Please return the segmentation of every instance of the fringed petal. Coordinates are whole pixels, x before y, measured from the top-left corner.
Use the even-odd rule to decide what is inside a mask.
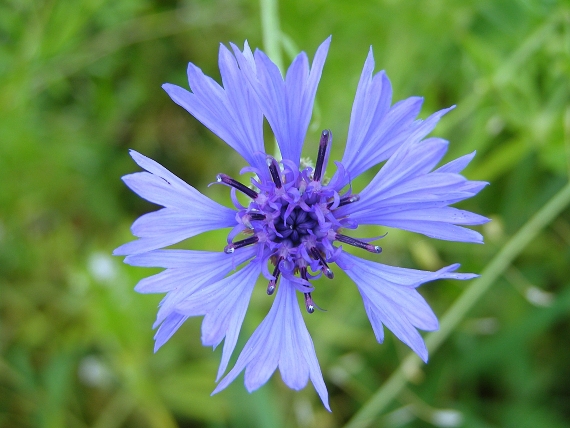
[[[235,150],[251,165],[257,169],[267,178],[268,174],[265,162],[263,134],[263,117],[260,109],[251,94],[243,74],[239,68],[235,58],[225,46],[221,45],[219,53],[219,65],[223,86],[218,85],[214,80],[206,76],[199,68],[192,64],[188,65],[188,79],[192,92],[171,84],[164,84],[163,88],[176,104],[180,105]],[[251,56],[251,51],[246,43],[242,55]]]
[[[221,205],[211,200],[183,181],[154,161],[134,151],[130,151],[133,159],[142,167],[149,171],[130,174],[122,178],[126,184],[135,192],[146,200],[166,207],[160,210],[142,216],[133,224],[132,229],[133,234],[141,239],[122,245],[114,251],[113,255],[127,255],[140,253],[171,245],[204,232],[216,229],[235,226],[235,211]]]
[[[283,278],[278,289],[274,302],[268,314],[247,342],[235,365],[213,391],[213,395],[224,389],[245,369],[245,384],[248,391],[252,392],[264,384],[279,366],[283,381],[291,388],[298,390],[304,388],[310,378],[325,407],[330,411],[327,392],[311,338],[307,330],[298,305],[294,286],[287,280]]]
[[[337,259],[342,265],[347,266],[346,273],[356,284],[362,296],[365,308],[378,341],[382,343],[384,336],[382,324],[391,330],[400,340],[406,344],[426,362],[428,357],[425,344],[417,329],[432,331],[438,329],[438,322],[436,316],[423,298],[416,290],[418,286],[429,281],[446,278],[461,279],[469,279],[475,276],[471,274],[457,274],[453,273],[460,265],[452,265],[435,272],[415,270],[388,266],[362,259],[343,252]]]
[[[234,47],[234,52],[256,98],[276,137],[283,159],[291,160],[298,167],[305,137],[311,117],[316,92],[330,43],[330,36],[321,45],[316,52],[311,69],[305,52],[300,54],[293,60],[284,80],[278,67],[261,51],[257,50],[254,55],[255,65],[242,53]]]

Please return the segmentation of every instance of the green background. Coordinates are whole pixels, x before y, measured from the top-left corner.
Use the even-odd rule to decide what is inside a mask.
[[[328,311],[305,316],[329,390],[332,415],[323,408],[311,385],[299,393],[288,389],[277,374],[257,392],[248,394],[241,376],[225,391],[211,398],[220,352],[200,346],[200,319],[190,319],[158,353],[154,354],[151,327],[161,295],[138,295],[132,290],[138,280],[158,270],[128,267],[110,253],[114,248],[132,239],[128,226],[140,215],[156,208],[129,191],[119,177],[139,169],[127,154],[130,147],[158,161],[214,200],[229,204],[227,188],[207,186],[220,171],[236,177],[245,164],[240,157],[170,99],[159,86],[166,81],[187,87],[185,72],[189,60],[219,81],[217,58],[219,43],[263,45],[258,1],[60,0],[1,0],[0,13],[0,427],[341,427],[386,381],[409,351],[388,332],[384,344],[377,345],[355,286],[335,267],[336,279],[318,281],[313,297]],[[432,270],[460,261],[463,271],[480,273],[521,226],[568,182],[570,167],[570,3],[563,1],[500,0],[358,1],[292,0],[279,4],[280,24],[286,43],[285,64],[292,59],[286,52],[305,50],[311,59],[318,45],[330,34],[333,38],[304,152],[314,158],[320,129],[331,128],[336,136],[331,160],[341,158],[356,85],[370,45],[374,48],[377,70],[386,69],[394,88],[394,101],[417,94],[426,97],[421,117],[453,104],[459,107],[442,119],[434,134],[451,140],[447,161],[476,149],[478,154],[465,173],[468,178],[492,182],[479,196],[458,205],[494,219],[478,229],[485,235],[486,245],[441,242],[393,229],[381,242],[384,251],[377,259],[388,264]],[[371,425],[385,427],[570,427],[570,212],[565,211],[536,236],[470,311],[427,364],[408,374],[409,383]],[[470,283],[439,280],[420,289],[437,314],[442,316]],[[261,281],[254,293],[237,348],[241,347],[272,304]],[[182,248],[221,250],[227,231],[205,233],[178,246]],[[371,170],[353,184],[357,191],[374,175]],[[381,235],[386,229],[368,227],[361,236]]]

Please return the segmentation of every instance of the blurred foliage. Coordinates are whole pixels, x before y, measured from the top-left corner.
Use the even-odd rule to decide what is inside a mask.
[[[159,86],[166,81],[186,86],[185,67],[190,60],[218,80],[217,55],[219,43],[236,42],[260,46],[259,2],[252,0],[118,0],[3,0],[0,11],[0,427],[340,427],[388,377],[408,350],[389,334],[383,346],[376,343],[355,287],[340,272],[334,282],[317,284],[316,301],[329,311],[306,317],[331,396],[332,415],[324,410],[311,386],[297,393],[285,387],[277,374],[261,390],[249,395],[239,379],[224,392],[210,398],[220,353],[200,346],[200,319],[189,320],[157,354],[152,354],[152,322],[160,296],[137,295],[131,288],[152,270],[128,267],[109,255],[115,247],[131,239],[129,225],[137,216],[155,208],[128,191],[119,177],[137,169],[126,151],[131,147],[153,158],[217,201],[228,202],[226,188],[205,186],[220,172],[237,175],[244,161],[167,97]],[[570,5],[562,0],[373,1],[289,0],[280,4],[281,24],[288,52],[307,51],[311,57],[319,43],[332,33],[333,41],[317,96],[318,107],[307,139],[307,156],[313,156],[320,129],[331,126],[336,136],[332,159],[341,157],[354,93],[369,46],[373,46],[378,70],[385,68],[394,86],[395,100],[417,94],[426,97],[422,116],[455,103],[458,107],[443,119],[435,133],[451,140],[449,159],[476,149],[479,153],[465,173],[469,178],[492,181],[492,185],[462,207],[494,218],[484,229],[485,246],[433,241],[411,233],[391,231],[383,241],[385,263],[427,269],[461,261],[463,271],[480,272],[507,239],[568,180],[570,169]],[[399,427],[565,427],[570,425],[570,292],[568,270],[570,259],[570,212],[565,212],[528,247],[422,370],[411,374],[411,384],[374,426]],[[424,286],[422,292],[439,315],[452,304],[466,284],[444,281]],[[241,340],[241,346],[271,305],[260,286],[253,296]],[[224,230],[191,239],[183,247],[216,250],[226,241]],[[375,173],[370,171],[353,185],[358,189]]]

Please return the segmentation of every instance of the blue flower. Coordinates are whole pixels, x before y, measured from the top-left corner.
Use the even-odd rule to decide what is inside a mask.
[[[349,232],[363,223],[398,228],[445,240],[482,243],[482,235],[463,226],[487,223],[486,217],[448,206],[477,194],[488,183],[469,181],[460,174],[474,156],[474,152],[434,169],[446,153],[448,142],[439,138],[425,138],[449,109],[442,110],[423,120],[416,119],[423,100],[415,96],[392,104],[392,85],[384,72],[375,73],[372,50],[367,57],[354,100],[345,152],[329,182],[324,179],[332,141],[332,131],[322,131],[314,167],[301,167],[300,158],[318,84],[330,43],[330,37],[317,49],[311,68],[306,53],[297,55],[283,79],[278,67],[260,50],[220,47],[219,59],[222,87],[191,63],[187,68],[191,92],[169,83],[162,86],[171,98],[239,153],[250,166],[241,171],[254,173],[250,187],[220,172],[217,182],[230,188],[235,208],[228,208],[214,202],[152,160],[132,150],[130,155],[144,171],[124,176],[125,184],[142,197],[164,208],[136,219],[131,230],[139,239],[115,249],[116,255],[127,255],[125,262],[137,266],[165,268],[163,272],[140,281],[135,289],[142,293],[166,293],[156,316],[155,351],[167,341],[187,318],[202,315],[202,344],[215,347],[224,341],[215,394],[223,389],[245,369],[245,385],[250,392],[262,386],[279,366],[283,381],[294,390],[302,389],[310,378],[326,408],[330,410],[328,396],[314,348],[297,301],[297,292],[302,293],[307,313],[315,312],[312,280],[323,275],[332,280],[336,263],[356,284],[378,342],[384,340],[384,325],[427,362],[427,350],[418,329],[429,331],[438,329],[438,320],[416,288],[426,282],[444,278],[471,279],[477,275],[456,273],[457,264],[433,272],[389,266],[357,257],[345,251],[349,246],[378,255],[382,250],[369,239],[354,239]],[[223,377],[236,344],[255,283],[261,274],[268,280],[267,295],[275,295],[271,309],[246,344],[234,367]],[[232,228],[221,252],[161,249],[198,234],[220,228]],[[280,161],[264,152],[263,127],[264,116],[272,128],[282,156]],[[367,187],[356,194],[350,185],[353,178],[382,162],[386,162]],[[236,197],[239,191],[251,201],[244,207]]]

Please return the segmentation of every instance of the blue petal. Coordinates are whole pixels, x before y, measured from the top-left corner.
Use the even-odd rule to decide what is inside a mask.
[[[168,274],[163,273],[161,278],[158,279],[169,280],[172,287],[170,291],[161,301],[154,327],[155,328],[183,301],[205,287],[210,285],[224,278],[227,274],[236,269],[238,265],[251,258],[256,254],[256,247],[243,248],[231,255],[223,253],[207,253],[200,259],[204,262],[211,262],[200,267],[193,263],[189,264],[188,268],[174,269],[167,269]],[[149,290],[151,284],[155,284],[157,279],[152,277],[141,281],[136,289],[138,291],[144,287]]]
[[[178,313],[171,313],[164,321],[159,328],[156,333],[154,337],[155,341],[154,352],[157,352],[160,347],[165,344],[185,321],[188,317]]]
[[[437,172],[455,173],[459,174],[470,162],[474,157],[477,151],[473,151],[472,153],[465,155],[450,162],[442,166],[435,171]]]
[[[163,300],[154,327],[160,326],[155,336],[155,352],[167,341],[190,316],[205,315],[204,323],[212,322],[208,317],[209,313],[217,314],[224,308],[228,309],[238,310],[228,319],[226,324],[218,323],[218,328],[226,327],[230,332],[224,344],[224,352],[222,356],[222,362],[224,370],[235,345],[251,293],[255,284],[255,279],[259,274],[260,268],[258,263],[250,263],[237,273],[224,279],[225,276],[239,264],[255,254],[254,249],[248,248],[238,252],[239,257],[234,258],[224,253],[203,253],[194,259],[191,254],[199,251],[188,251],[188,262],[185,268],[172,268],[153,276],[164,281],[166,274],[175,278],[167,282],[170,286],[169,292]],[[230,294],[230,301],[224,300],[222,295],[217,303],[213,294],[204,298],[204,294],[209,294],[213,290],[221,289],[221,285],[230,283],[243,294],[236,296],[233,290]],[[190,311],[184,307],[193,299],[202,303],[198,309]],[[240,281],[245,275],[244,286],[250,287],[249,294],[244,290]],[[143,282],[152,281],[150,277],[142,280],[136,288],[140,289]],[[225,332],[217,339],[216,345],[224,338]],[[210,261],[214,264],[205,264],[200,269],[199,262],[206,263]],[[179,254],[173,254],[174,258],[179,258]],[[203,343],[208,346],[212,343]]]
[[[188,314],[181,315],[176,309],[177,305],[197,291],[224,278],[230,271],[234,270],[242,263],[255,256],[257,252],[256,247],[248,247],[229,255],[222,252],[209,252],[186,250],[157,250],[129,256],[125,259],[126,263],[136,266],[155,267],[167,267],[165,271],[147,278],[142,279],[134,289],[142,293],[168,293],[162,301],[153,328],[160,326],[155,337],[155,352],[167,341],[187,318]],[[206,313],[203,307],[202,316]]]
[[[357,89],[352,109],[347,140],[347,145],[343,159],[343,164],[352,164],[351,159],[357,156],[362,146],[367,143],[366,136],[372,124],[373,118],[376,117],[381,120],[382,118],[390,108],[392,96],[392,89],[390,81],[383,70],[372,77],[374,69],[374,61],[371,47],[369,53],[365,62]]]
[[[369,192],[378,193],[385,190],[406,180],[426,174],[432,170],[443,157],[447,151],[447,147],[449,143],[445,140],[437,138],[429,138],[425,140],[409,142],[401,147],[393,154],[367,187],[361,192],[361,196]]]
[[[192,64],[188,65],[188,79],[192,92],[171,84],[164,84],[163,88],[176,103],[185,109],[241,155],[245,160],[262,174],[269,176],[265,162],[263,134],[263,117],[260,109],[250,92],[245,77],[238,67],[236,60],[225,46],[221,45],[219,53],[219,66],[223,84],[223,88],[212,79],[208,77],[197,67]],[[244,55],[252,55],[246,43]]]
[[[167,293],[182,287],[189,292],[193,289],[191,285],[199,281],[195,280],[201,276],[195,277],[192,271],[184,269],[168,269],[152,276],[141,279],[135,287],[135,291],[143,294],[158,293]]]
[[[358,207],[344,208],[343,213],[351,213],[356,211],[371,210],[380,210],[385,211],[387,207],[400,207],[409,204],[431,203],[440,202],[444,206],[449,204],[448,200],[454,200],[459,197],[463,199],[473,196],[473,193],[465,189],[467,181],[464,177],[458,174],[442,173],[436,172],[419,176],[396,183],[389,189],[371,189],[374,193],[374,197],[371,198],[372,192],[368,193],[369,196],[360,201]]]
[[[392,227],[423,234],[431,238],[451,241],[477,243],[482,244],[483,242],[483,237],[480,233],[473,230],[451,224],[443,223],[436,221],[399,220],[393,221],[386,221],[384,225],[388,227]]]
[[[141,172],[127,175],[122,178],[133,191],[151,202],[164,206],[165,208],[142,216],[133,224],[132,229],[133,234],[141,239],[123,245],[116,249],[113,254],[118,255],[126,255],[140,253],[171,245],[206,231],[235,226],[235,211],[221,205],[211,200],[183,181],[154,161],[136,152],[131,150],[131,155],[138,165],[150,172]]]
[[[434,113],[424,120],[417,120],[413,123],[412,127],[412,131],[408,137],[409,140],[418,141],[422,139],[428,135],[435,127],[443,115],[444,115],[455,108],[455,105],[447,108],[440,110]]]
[[[405,142],[408,137],[413,130],[412,125],[414,120],[419,112],[423,99],[416,97],[412,97],[395,104],[386,115],[372,125],[360,144],[352,143],[347,142],[345,153],[341,162],[345,167],[351,179],[356,177],[373,166],[384,161],[393,154],[396,149]]]
[[[412,210],[397,213],[397,215],[386,215],[385,219],[390,219],[391,221],[404,220],[427,221],[450,223],[461,225],[478,225],[486,223],[490,220],[489,219],[477,214],[451,207],[444,207],[440,208],[435,208]]]
[[[348,137],[344,155],[341,162],[344,166],[348,174],[338,185],[341,187],[371,167],[389,158],[407,139],[420,140],[429,134],[442,116],[454,107],[442,110],[432,115],[425,120],[415,120],[421,108],[423,99],[418,97],[411,97],[397,103],[391,107],[392,89],[390,82],[384,71],[380,72],[373,76],[374,64],[371,48],[365,62],[352,108]]]
[[[202,345],[215,347],[225,338],[221,361],[218,373],[218,378],[222,375],[226,368],[237,341],[243,320],[245,316],[251,295],[257,279],[261,271],[260,263],[250,263],[235,274],[216,282],[203,287],[176,305],[176,312],[189,316],[205,315],[202,325]]]
[[[445,154],[448,142],[437,138],[429,138],[422,141],[410,141],[396,151],[370,183],[360,194],[360,201],[340,208],[336,214],[340,216],[348,216],[351,220],[361,224],[373,224],[402,229],[424,234],[437,239],[481,243],[483,239],[480,233],[457,226],[459,225],[478,225],[488,222],[487,218],[468,212],[447,206],[470,197],[482,189],[486,183],[468,181],[457,173],[468,163],[470,157],[464,157],[431,173],[430,172]]]
[[[156,250],[141,254],[131,255],[125,258],[124,262],[132,266],[147,267],[174,268],[183,268],[191,270],[210,270],[226,260],[235,260],[234,256],[239,256],[252,250],[249,248],[244,248],[245,251],[236,252],[230,255],[220,252],[210,252],[195,250]]]
[[[191,250],[156,250],[140,254],[132,255],[125,258],[124,262],[134,266],[167,268],[164,272],[142,279],[134,289],[139,293],[158,293],[181,289],[187,291],[205,283],[219,280],[244,262],[255,256],[257,249],[253,247],[246,247],[232,254],[227,254],[223,252],[211,252]],[[184,298],[179,294],[175,294],[179,299]]]
[[[382,321],[372,302],[365,295],[361,294],[362,295],[363,303],[365,310],[371,324],[374,333],[378,343],[384,343],[384,330],[383,326]]]
[[[330,43],[330,36],[321,45],[316,52],[311,69],[309,69],[308,60],[305,53],[299,54],[293,61],[284,80],[278,67],[260,50],[255,51],[255,65],[235,47],[234,52],[238,60],[241,69],[246,75],[252,90],[255,94],[263,112],[269,123],[276,137],[283,159],[288,159],[292,161],[298,166],[305,137],[311,117],[316,92]]]
[[[191,272],[184,270],[188,283],[179,283],[179,288],[168,294],[161,304],[161,308],[164,312],[159,312],[155,326],[161,323],[155,336],[155,352],[169,339],[188,317],[205,315],[202,326],[203,334],[203,345],[216,347],[226,335],[220,370],[220,374],[224,371],[235,346],[251,294],[260,269],[258,264],[254,263],[248,265],[235,274],[223,279],[228,270],[226,266],[226,272],[220,270],[214,275],[209,275],[198,278],[193,277]],[[196,296],[195,301],[203,298],[204,294],[212,291],[217,289],[219,293],[212,293],[209,299],[203,299],[202,304],[195,306],[190,311],[187,307],[188,303]],[[228,294],[230,297],[221,295],[228,283],[235,286],[236,291],[232,288]]]
[[[382,327],[383,323],[401,340],[405,343],[425,361],[427,361],[427,350],[423,340],[415,328],[428,331],[437,330],[438,326],[437,318],[431,309],[415,288],[426,282],[444,278],[465,279],[474,278],[473,274],[457,274],[453,273],[460,265],[448,266],[436,272],[422,271],[388,266],[365,260],[343,252],[338,258],[338,262],[344,267],[347,274],[356,284],[362,296],[365,308],[378,341],[382,342],[384,336]]]
[[[268,314],[255,331],[244,347],[234,367],[222,380],[212,393],[215,394],[224,389],[245,369],[245,386],[251,392],[266,383],[278,366],[284,382],[293,389],[298,390],[306,386],[308,379],[312,381],[325,407],[330,411],[327,392],[311,338],[307,330],[297,302],[295,288],[286,278],[282,278],[273,304]]]

